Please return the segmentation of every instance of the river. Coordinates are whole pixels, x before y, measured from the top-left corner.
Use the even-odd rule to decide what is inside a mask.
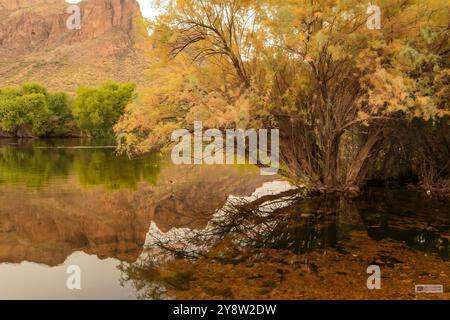
[[[260,176],[258,168],[246,165],[174,165],[165,155],[153,154],[131,159],[118,155],[109,143],[86,143],[78,139],[60,140],[5,140],[0,140],[0,299],[234,299],[293,299],[450,298],[450,213],[448,200],[420,194],[405,188],[372,188],[356,199],[335,196],[321,197],[293,197],[290,185],[280,177]],[[367,267],[377,265],[381,271],[381,288],[373,290],[367,288]],[[81,289],[70,290],[67,286],[70,266],[78,266],[80,271]],[[443,284],[444,293],[419,294],[414,291],[417,284]]]

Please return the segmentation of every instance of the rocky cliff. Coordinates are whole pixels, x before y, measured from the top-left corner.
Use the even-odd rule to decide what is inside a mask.
[[[13,85],[26,81],[41,82],[51,89],[74,91],[78,86],[88,84],[95,85],[109,79],[125,82],[132,81],[140,84],[145,82],[145,69],[148,64],[146,52],[149,48],[147,34],[138,3],[134,0],[85,0],[76,5],[80,8],[81,18],[80,29],[68,29],[66,23],[71,15],[66,9],[71,5],[62,0],[0,0],[0,86]]]

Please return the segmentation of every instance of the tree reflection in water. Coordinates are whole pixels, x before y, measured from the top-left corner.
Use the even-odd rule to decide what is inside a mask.
[[[139,260],[133,264],[122,264],[121,269],[124,275],[123,281],[131,281],[136,288],[141,291],[143,298],[171,298],[166,292],[188,290],[196,277],[192,272],[181,270],[168,272],[164,266],[177,259],[214,261],[221,264],[244,264],[267,250],[276,250],[306,257],[309,252],[332,249],[345,254],[350,254],[341,245],[351,243],[352,231],[362,231],[373,241],[372,247],[382,238],[403,240],[406,245],[418,250],[437,255],[447,261],[449,251],[448,234],[449,224],[445,209],[448,203],[433,202],[438,206],[432,211],[438,215],[429,215],[430,210],[418,211],[414,216],[413,223],[407,219],[398,219],[398,215],[405,215],[404,211],[398,212],[397,207],[405,208],[407,202],[414,208],[428,208],[417,204],[427,200],[422,198],[394,196],[386,197],[385,191],[370,195],[372,201],[364,197],[353,199],[337,196],[306,197],[296,191],[284,186],[279,193],[273,194],[258,189],[252,197],[230,197],[225,205],[215,213],[205,228],[198,230],[187,228],[174,228],[167,232],[161,232],[153,222],[147,236],[145,249]],[[424,223],[428,221],[440,222],[440,230],[434,231]],[[269,182],[262,189],[272,187]]]
[[[188,290],[190,282],[194,279],[193,275],[187,272],[179,272],[165,276],[163,265],[174,259],[195,259],[200,258],[213,260],[226,263],[241,263],[253,255],[258,255],[261,249],[273,249],[288,250],[295,254],[302,254],[317,248],[325,248],[329,246],[335,246],[344,235],[338,230],[337,215],[331,215],[323,208],[331,208],[328,204],[336,199],[330,199],[317,205],[307,207],[304,205],[305,195],[290,187],[288,183],[278,182],[267,183],[250,197],[230,197],[225,205],[221,209],[217,210],[205,228],[201,230],[197,230],[186,228],[174,228],[165,233],[160,231],[156,224],[152,222],[146,241],[145,249],[139,260],[132,264],[123,263],[120,267],[124,275],[123,281],[131,281],[137,290],[141,292],[141,297],[158,299],[166,298],[167,287],[177,290]],[[280,191],[273,195],[274,190]]]
[[[59,179],[66,181],[72,173],[76,175],[81,185],[85,187],[94,186],[103,186],[109,190],[131,189],[136,190],[139,183],[144,181],[152,185],[156,184],[161,168],[161,156],[157,154],[149,154],[144,157],[131,160],[127,157],[117,155],[114,146],[99,146],[93,143],[84,143],[75,138],[70,140],[28,141],[13,142],[9,140],[0,142],[0,185],[16,184],[36,188],[42,188],[51,184],[52,180]]]

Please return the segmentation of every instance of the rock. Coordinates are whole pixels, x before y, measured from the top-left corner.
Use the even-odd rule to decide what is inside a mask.
[[[148,36],[138,4],[136,0],[95,0],[83,1],[78,4],[81,14],[81,30],[70,30],[65,26],[70,14],[65,12],[70,5],[63,0],[0,0],[0,75],[0,86],[19,84],[24,81],[34,81],[44,83],[49,89],[74,90],[80,85],[87,84],[97,85],[108,79],[119,81],[133,81],[139,83],[146,80],[143,71],[148,64],[146,50],[150,49]]]

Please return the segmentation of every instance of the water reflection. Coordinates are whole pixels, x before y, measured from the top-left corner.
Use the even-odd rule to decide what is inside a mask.
[[[118,268],[120,261],[112,258],[100,259],[96,255],[91,255],[81,252],[76,252],[72,254],[61,264],[52,268],[45,265],[37,264],[33,262],[23,262],[17,265],[5,264],[0,264],[0,299],[87,299],[135,299],[135,290],[129,285],[120,283],[121,272]],[[66,284],[68,275],[66,274],[67,268],[72,265],[76,265],[80,267],[81,272],[81,290],[67,290]]]
[[[51,151],[44,149],[29,147],[19,148],[17,145],[0,145],[0,184],[17,184],[22,183],[30,187],[40,187],[49,183],[50,177],[67,177],[71,170],[71,165],[73,161],[73,154],[61,151]]]
[[[0,281],[1,298],[30,296],[25,292],[42,291],[40,297],[72,297],[60,291],[64,283],[61,271],[68,262],[87,262],[88,272],[105,273],[104,281],[92,281],[92,285],[73,298],[102,298],[113,297],[153,299],[184,298],[343,298],[342,292],[352,292],[354,282],[365,284],[365,267],[374,263],[390,269],[382,275],[401,281],[392,285],[393,298],[396,290],[409,290],[414,281],[448,283],[450,223],[448,200],[425,198],[406,189],[390,190],[372,189],[357,199],[334,196],[306,198],[284,181],[272,181],[272,177],[260,176],[258,168],[226,166],[175,166],[157,154],[137,159],[119,158],[107,143],[85,145],[76,139],[62,141],[0,142],[0,274],[9,279]],[[32,277],[46,279],[46,285],[30,281],[26,287],[21,281]],[[308,295],[302,288],[315,286],[315,295]]]
[[[21,278],[28,279],[32,273],[39,276],[44,268],[46,274],[60,274],[61,268],[74,253],[81,252],[90,256],[90,263],[98,266],[87,266],[100,272],[103,267],[107,274],[112,265],[103,263],[109,259],[115,260],[116,280],[109,284],[105,281],[92,283],[99,286],[95,291],[92,286],[80,293],[78,297],[93,298],[97,293],[99,299],[124,294],[118,285],[121,273],[116,268],[118,262],[135,262],[141,254],[149,224],[153,221],[163,230],[186,225],[202,228],[215,210],[223,205],[229,194],[243,195],[248,194],[268,179],[259,175],[257,168],[249,168],[226,166],[176,166],[157,155],[150,155],[137,159],[116,156],[113,149],[103,143],[99,146],[83,145],[80,141],[64,140],[46,142],[32,141],[15,144],[3,140],[0,149],[0,252],[0,272],[7,270],[15,275],[8,284],[0,281],[0,291],[5,293],[2,297],[28,297],[27,292],[22,292]],[[61,286],[61,276],[55,276],[53,280],[46,276],[48,282],[44,287],[35,282],[30,282],[27,291],[43,291],[41,297],[55,296]],[[12,283],[17,283],[16,290]]]
[[[404,242],[411,248],[431,254],[435,254],[446,260],[449,260],[450,223],[449,206],[449,201],[443,198],[438,198],[434,199],[422,196],[411,191],[398,189],[390,190],[375,189],[368,192],[357,200],[360,214],[369,236],[375,240],[390,239]]]
[[[396,212],[397,209],[406,210],[401,198],[384,199],[384,191],[372,192],[369,200],[366,195],[356,200],[338,196],[327,196],[315,198],[303,197],[289,187],[289,183],[276,181],[265,184],[249,197],[230,197],[224,207],[216,211],[204,229],[174,228],[167,232],[162,232],[155,223],[151,224],[146,241],[146,248],[158,248],[180,256],[193,257],[203,254],[213,247],[224,241],[239,247],[249,249],[267,248],[289,250],[299,255],[318,248],[338,247],[340,242],[348,240],[350,232],[354,230],[365,230],[374,241],[386,238],[403,241],[413,248],[431,254],[436,254],[447,260],[449,256],[449,240],[446,236],[450,225],[446,202],[432,202],[417,195],[406,199],[411,206],[411,201],[419,203],[428,202],[433,213],[428,210],[424,212],[417,207],[409,213],[415,217],[411,219],[404,219],[404,211]],[[278,194],[271,194],[271,190],[278,190]],[[404,194],[405,190],[397,190],[400,195]],[[390,206],[391,210],[386,210],[385,206]]]
[[[206,264],[210,268],[218,264],[223,265],[232,264],[235,269],[242,268],[267,255],[283,253],[277,262],[286,265],[300,257],[309,272],[318,275],[319,265],[308,260],[308,254],[332,252],[339,254],[341,261],[349,260],[359,266],[361,253],[356,250],[361,245],[353,238],[364,234],[368,236],[363,245],[367,246],[366,253],[375,250],[366,257],[366,268],[370,263],[393,269],[398,263],[409,269],[415,266],[404,261],[405,249],[401,246],[443,259],[442,268],[448,271],[449,245],[449,230],[448,201],[434,201],[404,190],[393,190],[388,197],[385,190],[375,190],[357,199],[334,196],[311,198],[302,196],[290,189],[288,182],[267,182],[248,197],[230,197],[224,206],[216,211],[204,228],[173,228],[164,233],[153,221],[147,234],[144,252],[136,263],[123,263],[121,269],[125,275],[124,279],[143,292],[142,298],[163,299],[173,294],[188,297],[182,293],[196,287],[196,282],[201,283],[201,295],[209,294],[205,283],[220,281],[220,275],[205,275],[196,270]],[[219,296],[225,299],[232,289],[221,287]],[[415,254],[406,254],[406,259],[414,261],[422,256]],[[394,248],[377,246],[383,239]],[[337,275],[352,275],[345,270],[334,270]],[[242,275],[234,280],[248,283],[247,278]],[[298,264],[289,268],[290,272],[299,269]],[[427,269],[419,274],[429,274]],[[262,264],[271,259],[264,258]],[[334,269],[328,265],[329,271]]]
[[[153,154],[131,161],[125,156],[117,156],[114,146],[92,143],[86,144],[77,139],[56,141],[34,141],[24,140],[16,142],[12,140],[0,141],[0,184],[17,184],[37,188],[41,188],[50,184],[52,179],[67,181],[70,175],[76,175],[83,186],[103,186],[111,190],[116,190],[125,188],[136,189],[139,182],[144,181],[152,184],[156,183],[160,169],[161,155]]]

